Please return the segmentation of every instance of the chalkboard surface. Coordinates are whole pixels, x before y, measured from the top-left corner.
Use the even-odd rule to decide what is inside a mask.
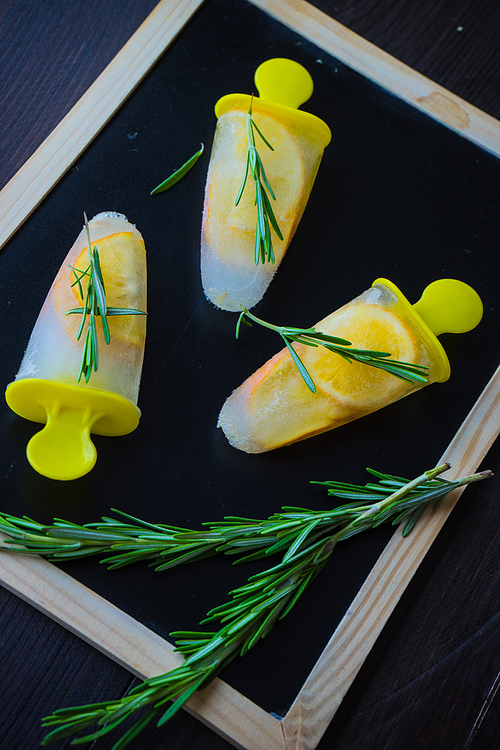
[[[323,490],[308,483],[317,478],[364,483],[366,466],[411,477],[436,463],[498,365],[498,231],[500,167],[499,160],[401,102],[248,4],[229,0],[208,0],[129,100],[2,252],[0,259],[2,354],[0,369],[4,388],[15,376],[32,328],[56,271],[81,228],[82,216],[112,209],[126,214],[144,235],[148,254],[148,334],[139,405],[143,413],[139,429],[124,438],[95,438],[99,462],[89,475],[71,483],[57,483],[35,474],[24,457],[26,442],[39,428],[2,407],[2,510],[48,523],[56,516],[80,523],[94,521],[114,507],[153,522],[193,527],[228,514],[264,518],[285,504],[319,508],[331,507]],[[256,311],[264,320],[308,327],[364,290],[380,275],[392,279],[414,303],[428,283],[439,277],[454,277],[472,284],[486,304],[483,321],[475,331],[459,336],[441,336],[452,365],[451,381],[427,388],[375,414],[314,439],[266,454],[250,456],[232,449],[216,426],[218,412],[228,394],[280,347],[278,340],[264,330],[244,330],[239,341],[234,338],[236,315],[217,310],[203,298],[199,274],[199,240],[205,178],[215,123],[214,104],[224,93],[253,92],[253,72],[263,60],[278,56],[294,58],[311,72],[316,91],[304,108],[328,122],[333,133],[304,217],[277,276]],[[224,672],[224,679],[267,711],[283,715],[392,533],[388,527],[341,544],[329,565],[296,608],[258,648]],[[156,575],[143,565],[109,573],[93,559],[65,565],[64,570],[164,637],[174,629],[195,628],[208,609],[226,600],[228,593],[263,565],[234,567],[224,557]],[[149,191],[193,154],[203,141],[206,151],[192,172],[170,191],[152,198]]]

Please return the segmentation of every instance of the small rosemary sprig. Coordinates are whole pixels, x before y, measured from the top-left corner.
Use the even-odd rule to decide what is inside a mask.
[[[281,326],[277,326],[258,318],[241,305],[242,311],[239,316],[236,327],[236,338],[238,339],[242,321],[247,326],[252,327],[250,320],[279,334],[285,343],[307,387],[315,394],[316,387],[310,374],[291,343],[296,342],[313,347],[322,346],[350,362],[355,361],[383,370],[406,382],[413,383],[419,382],[426,383],[428,367],[391,359],[391,353],[349,348],[353,346],[350,341],[329,335],[317,330],[313,327],[307,329]]]
[[[235,202],[235,207],[239,204],[250,172],[255,182],[255,203],[257,210],[254,265],[265,262],[274,263],[275,259],[272,242],[271,227],[275,232],[281,241],[283,237],[272,208],[271,202],[267,193],[266,188],[273,200],[277,200],[267,178],[263,164],[256,147],[254,131],[258,134],[264,143],[270,150],[274,151],[273,147],[265,138],[252,117],[252,100],[246,118],[246,127],[248,147],[244,176]]]
[[[92,371],[97,371],[99,363],[99,356],[96,319],[100,317],[105,343],[110,344],[110,335],[107,317],[121,315],[145,315],[145,312],[131,308],[116,308],[107,306],[105,289],[97,246],[91,247],[90,233],[87,217],[84,212],[84,217],[87,239],[89,258],[89,264],[85,270],[77,269],[70,265],[74,278],[71,287],[77,286],[81,297],[84,302],[83,307],[73,308],[66,311],[66,315],[79,313],[82,317],[76,339],[80,340],[88,318],[88,324],[84,342],[78,378],[79,383],[83,374],[88,384]],[[82,286],[83,278],[87,279],[87,289],[85,295]]]
[[[218,551],[233,554],[255,550],[246,559],[253,559],[275,553],[282,554],[282,560],[272,567],[251,577],[246,584],[233,591],[230,601],[211,610],[201,624],[218,621],[221,626],[217,632],[178,631],[171,634],[176,640],[176,649],[186,657],[182,665],[167,673],[147,680],[121,699],[59,710],[43,720],[43,726],[53,728],[42,743],[49,744],[97,723],[97,730],[72,742],[78,744],[99,739],[139,711],[143,712],[136,722],[113,746],[113,750],[123,750],[153,718],[158,717],[157,726],[165,724],[196,691],[206,686],[238,654],[243,655],[270,632],[275,623],[286,616],[329,560],[338,542],[383,523],[405,523],[403,533],[409,533],[418,516],[428,504],[435,506],[453,489],[492,476],[490,470],[452,481],[436,478],[450,466],[444,463],[411,481],[370,470],[381,482],[360,486],[336,482],[314,482],[328,487],[329,494],[357,501],[330,511],[313,511],[301,508],[285,508],[265,521],[230,517],[221,522],[207,524],[211,530],[198,532],[139,521],[135,524],[123,524],[113,519],[105,519],[100,523],[80,526],[61,521],[53,527],[44,527],[29,519],[18,519],[3,513],[0,530],[9,535],[13,543],[26,545],[31,552],[59,556],[58,549],[65,548],[77,557],[79,544],[83,554],[113,550],[119,539],[130,552],[125,564],[152,556],[159,561],[165,548],[170,555],[173,546],[179,542],[179,555],[171,559],[167,566],[186,562],[186,546],[197,540],[207,555]]]
[[[156,195],[169,189],[174,185],[188,172],[189,172],[196,163],[204,151],[204,144],[201,144],[200,149],[183,165],[168,178],[151,191],[150,195]]]

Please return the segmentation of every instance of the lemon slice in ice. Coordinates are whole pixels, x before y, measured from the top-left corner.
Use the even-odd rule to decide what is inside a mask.
[[[145,293],[142,270],[145,263],[145,246],[142,240],[131,232],[120,232],[92,242],[92,246],[97,248],[104,282],[107,306],[144,310]],[[136,346],[142,346],[145,335],[145,316],[139,315],[125,315],[107,317],[111,337]],[[75,300],[82,307],[83,301],[77,284],[72,285],[76,278],[69,267],[56,281],[54,291],[54,301],[57,309],[63,311],[77,306]],[[89,265],[88,249],[86,246],[74,261],[73,268],[84,271]],[[65,318],[66,325],[75,333],[80,323],[79,316],[71,315]],[[81,283],[84,299],[88,283],[87,278],[83,276]]]
[[[246,110],[231,110],[219,118],[216,140],[211,166],[212,173],[208,190],[205,226],[206,238],[213,251],[220,257],[228,260],[240,256],[254,264],[253,246],[257,219],[257,207],[255,203],[255,181],[249,172],[243,195],[237,206],[235,204],[245,172],[248,147],[246,124]],[[256,132],[255,143],[267,177],[276,199],[269,198],[283,237],[282,242],[271,230],[277,263],[281,259],[299,219],[305,179],[305,165],[298,141],[282,120],[266,112],[257,111],[252,116],[259,129],[273,148],[272,152]]]
[[[316,348],[306,347],[302,359],[317,387],[339,400],[342,404],[365,408],[372,408],[392,401],[399,397],[407,387],[407,383],[385,371],[363,363],[347,361],[337,354],[330,351],[322,346]],[[417,362],[417,343],[413,333],[405,321],[392,311],[379,305],[369,304],[362,302],[341,309],[318,324],[316,330],[346,339],[352,343],[353,348],[366,349],[381,352],[390,353],[392,359],[413,363]]]

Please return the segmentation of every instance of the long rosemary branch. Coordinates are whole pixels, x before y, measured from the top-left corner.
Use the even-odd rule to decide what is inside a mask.
[[[176,640],[176,649],[186,657],[183,664],[170,672],[147,680],[122,699],[58,710],[44,720],[44,726],[53,730],[44,738],[43,744],[48,744],[96,724],[98,729],[72,742],[78,744],[95,740],[112,731],[127,719],[142,712],[138,719],[113,746],[113,750],[123,750],[151,720],[157,719],[157,727],[165,724],[196,691],[206,686],[238,654],[243,655],[269,633],[275,623],[286,616],[303,593],[328,562],[338,542],[382,523],[414,519],[416,511],[431,503],[437,504],[450,490],[492,476],[488,470],[451,482],[436,478],[450,466],[444,464],[408,482],[400,478],[374,472],[382,481],[377,485],[369,484],[364,487],[334,482],[325,482],[331,494],[343,496],[361,496],[362,500],[325,513],[290,507],[264,521],[250,521],[246,519],[230,519],[218,524],[209,524],[212,530],[221,534],[229,548],[239,540],[246,544],[250,540],[256,542],[269,534],[275,546],[256,553],[260,555],[275,551],[285,552],[278,564],[250,578],[247,584],[233,591],[230,601],[211,610],[201,624],[218,621],[221,627],[215,632],[181,631],[171,634]],[[177,536],[175,527],[156,526],[139,522],[153,531],[164,529],[166,536]],[[186,534],[191,537],[197,533],[178,529],[180,538]],[[102,534],[100,542],[108,543]],[[87,527],[74,527],[74,531]]]
[[[78,526],[61,520],[52,527],[45,527],[33,521],[3,514],[0,529],[11,537],[11,544],[23,544],[27,549],[15,548],[19,552],[37,553],[56,558],[66,554],[77,556],[115,550],[117,545],[125,549],[110,565],[123,564],[152,557],[159,569],[220,551],[228,554],[254,550],[245,560],[277,552],[284,553],[280,563],[250,578],[247,584],[235,590],[230,601],[212,610],[201,624],[218,621],[222,627],[216,632],[180,631],[172,634],[178,651],[187,657],[182,665],[166,674],[147,680],[128,695],[119,700],[59,710],[44,720],[44,726],[53,728],[42,744],[47,744],[96,724],[97,730],[74,741],[75,744],[93,741],[113,730],[138,711],[144,710],[140,717],[114,746],[114,750],[122,750],[154,718],[159,716],[158,727],[169,720],[197,689],[204,687],[238,654],[244,654],[270,632],[276,621],[286,616],[305,590],[326,564],[338,542],[382,523],[406,521],[412,527],[418,515],[428,503],[436,504],[452,489],[490,476],[492,472],[483,472],[451,482],[435,478],[449,467],[445,464],[410,481],[372,471],[382,481],[364,487],[336,482],[324,482],[331,494],[342,497],[362,497],[362,500],[326,512],[295,508],[285,508],[265,521],[235,518],[210,524],[208,533],[138,521],[134,524],[124,524],[112,519],[103,519],[103,523]],[[165,554],[170,557],[166,565],[162,559]]]
[[[257,317],[242,306],[242,310],[237,321],[236,332],[236,338],[239,338],[241,322],[252,328],[250,320],[279,334],[287,347],[307,387],[315,394],[316,388],[313,379],[291,343],[295,342],[314,347],[321,346],[351,362],[356,361],[385,371],[404,381],[411,383],[426,383],[428,367],[391,359],[390,353],[352,348],[351,342],[345,339],[329,335],[317,330],[313,327],[308,329],[280,326],[269,323]]]
[[[328,487],[328,495],[355,501],[330,510],[320,511],[285,506],[282,510],[263,520],[228,516],[223,521],[206,522],[202,531],[144,521],[119,511],[114,511],[126,521],[104,516],[101,521],[80,525],[54,518],[54,525],[43,525],[27,517],[21,518],[0,512],[0,531],[8,537],[0,546],[5,551],[42,556],[55,561],[60,561],[97,555],[108,555],[99,561],[112,569],[147,560],[157,571],[202,559],[219,553],[237,556],[236,564],[274,554],[284,554],[304,532],[324,535],[348,524],[365,512],[369,513],[371,527],[391,521],[398,524],[404,521],[403,534],[408,533],[427,504],[432,503],[436,506],[447,493],[456,488],[491,475],[484,472],[453,481],[437,477],[449,466],[445,464],[410,482],[406,479],[368,469],[380,481],[362,486],[330,481],[312,483]]]
[[[168,178],[161,183],[154,189],[151,191],[150,195],[156,195],[169,189],[179,181],[194,166],[204,151],[204,145],[202,142],[200,149],[177,170]]]

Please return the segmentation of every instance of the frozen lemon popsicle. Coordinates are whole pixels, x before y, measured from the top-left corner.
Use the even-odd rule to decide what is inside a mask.
[[[51,287],[35,325],[15,381],[7,387],[6,400],[14,412],[27,419],[46,424],[30,441],[27,448],[28,460],[39,473],[54,479],[69,480],[86,474],[96,463],[96,451],[90,437],[91,432],[102,435],[122,435],[133,431],[138,425],[140,414],[137,403],[144,352],[146,325],[146,252],[141,234],[122,214],[107,212],[95,216],[81,232],[62,265]]]
[[[483,310],[481,300],[473,289],[460,281],[445,279],[434,282],[426,288],[419,302],[412,306],[393,283],[385,279],[377,279],[371,288],[314,326],[315,330],[351,342],[353,348],[388,353],[392,359],[425,368],[425,382],[408,382],[394,376],[391,372],[357,361],[348,361],[323,346],[310,346],[296,342],[293,347],[314,382],[315,392],[308,388],[287,348],[279,352],[241,385],[226,401],[220,413],[218,423],[233,446],[248,453],[260,453],[292,443],[350,422],[396,401],[429,383],[446,381],[450,375],[449,360],[436,335],[446,332],[460,333],[470,330],[479,323]]]
[[[277,58],[265,62],[256,71],[254,79],[261,98],[240,94],[228,95],[219,100],[215,109],[218,120],[211,156],[206,185],[201,242],[201,274],[205,294],[217,307],[231,311],[240,311],[242,305],[249,309],[261,299],[282,260],[303,213],[325,148],[331,138],[330,130],[322,120],[297,108],[311,97],[313,86],[311,76],[302,66],[292,60]]]

